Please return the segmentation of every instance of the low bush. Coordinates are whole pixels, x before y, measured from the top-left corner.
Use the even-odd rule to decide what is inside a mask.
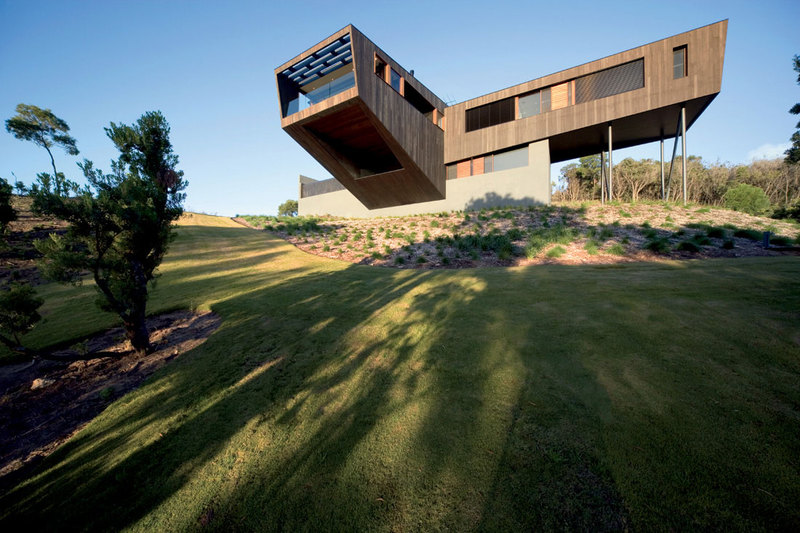
[[[746,184],[740,184],[726,191],[723,197],[725,207],[753,215],[760,215],[764,214],[770,210],[770,202],[764,190],[758,187]]]
[[[647,249],[656,253],[665,253],[670,250],[670,246],[669,239],[665,237],[654,237],[645,242],[643,247]]]
[[[563,225],[557,225],[549,228],[540,228],[533,231],[529,237],[525,247],[525,253],[528,258],[532,258],[542,251],[547,245],[555,243],[558,244],[570,244],[577,236],[577,230]]]
[[[755,241],[761,240],[762,236],[762,232],[757,230],[749,229],[737,229],[734,233],[734,237],[741,238],[745,238],[750,240]]]
[[[694,242],[690,240],[685,241],[681,241],[677,246],[677,250],[682,251],[690,252],[692,253],[696,253],[700,251],[700,247]]]
[[[557,258],[563,255],[566,251],[566,250],[563,246],[559,245],[555,246],[555,247],[550,249],[545,255],[549,258]]]

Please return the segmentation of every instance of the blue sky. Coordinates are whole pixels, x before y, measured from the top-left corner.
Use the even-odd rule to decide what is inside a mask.
[[[161,109],[172,126],[171,139],[189,183],[187,209],[223,215],[274,214],[281,201],[297,197],[297,175],[303,174],[320,179],[329,175],[281,129],[273,69],[351,22],[444,100],[458,102],[723,19],[730,19],[721,93],[687,134],[688,152],[712,161],[737,163],[781,155],[798,119],[787,112],[800,98],[800,87],[791,68],[791,56],[800,53],[800,1],[533,2],[335,2],[71,1],[0,0],[0,119],[10,118],[19,102],[48,107],[68,122],[83,156],[105,170],[116,155],[102,128],[112,122],[132,123],[146,111]],[[2,129],[0,133],[0,177],[30,183],[37,172],[49,170],[49,159],[42,149],[15,139]],[[615,151],[616,162],[627,156],[658,158],[658,144]],[[72,179],[80,180],[75,158],[58,153],[57,165]],[[552,166],[555,179],[561,164]]]

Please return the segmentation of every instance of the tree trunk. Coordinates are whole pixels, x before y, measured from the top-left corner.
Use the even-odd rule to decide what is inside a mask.
[[[124,320],[125,329],[128,337],[134,350],[141,354],[151,353],[152,348],[149,342],[149,333],[146,326],[147,278],[141,265],[137,261],[132,261],[133,278],[134,288],[132,298],[131,311]]]

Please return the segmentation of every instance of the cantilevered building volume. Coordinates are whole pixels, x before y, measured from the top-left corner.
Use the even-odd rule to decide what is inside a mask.
[[[613,160],[613,150],[659,140],[669,139],[685,139],[685,133],[720,91],[727,25],[726,20],[449,106],[356,29],[349,25],[276,69],[282,127],[335,177],[323,182],[300,176],[300,214],[329,214],[343,216],[380,216],[447,211],[502,205],[546,204],[550,202],[550,163],[600,153],[604,161],[603,185],[606,197],[613,197],[613,176],[607,163]]]

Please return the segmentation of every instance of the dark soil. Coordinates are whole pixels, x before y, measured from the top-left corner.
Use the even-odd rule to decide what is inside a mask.
[[[172,359],[202,344],[219,326],[220,318],[212,313],[195,314],[187,311],[177,311],[148,319],[148,326],[155,351],[145,356],[132,352],[121,328],[115,328],[91,338],[78,352],[74,349],[60,350],[47,355],[64,361],[41,359],[0,367],[0,493],[30,473],[30,469],[78,431],[116,399],[136,388],[150,375]]]

